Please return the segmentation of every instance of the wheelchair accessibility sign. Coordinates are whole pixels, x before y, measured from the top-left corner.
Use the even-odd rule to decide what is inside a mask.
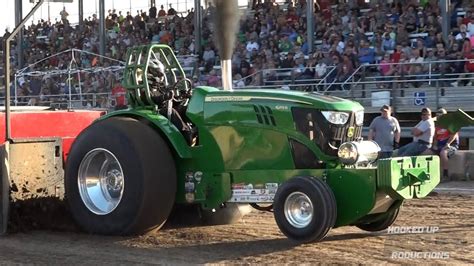
[[[426,93],[424,92],[415,92],[414,95],[414,105],[417,106],[424,106],[426,103]]]

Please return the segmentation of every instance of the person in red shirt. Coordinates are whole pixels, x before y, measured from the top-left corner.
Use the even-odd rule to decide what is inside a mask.
[[[127,108],[126,90],[123,87],[120,82],[117,81],[115,84],[114,88],[112,90],[112,96],[115,100],[115,110],[118,110]]]
[[[435,128],[435,134],[433,138],[433,145],[431,150],[433,154],[439,155],[442,169],[443,170],[442,181],[446,181],[449,180],[448,167],[448,161],[449,159],[459,147],[459,132],[451,132],[447,129],[437,126]],[[441,108],[437,110],[436,119],[448,112],[444,108]]]

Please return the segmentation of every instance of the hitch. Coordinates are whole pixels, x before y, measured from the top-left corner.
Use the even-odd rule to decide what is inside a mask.
[[[385,159],[379,160],[377,172],[377,187],[384,191],[394,199],[403,199],[422,198],[426,196],[438,185],[440,180],[439,157],[437,156],[418,156],[416,157],[405,157]]]

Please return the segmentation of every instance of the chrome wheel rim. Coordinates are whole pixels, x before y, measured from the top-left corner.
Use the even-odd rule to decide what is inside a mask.
[[[92,212],[98,215],[105,215],[110,213],[117,208],[122,198],[124,189],[124,174],[120,163],[111,151],[102,148],[98,148],[88,152],[84,157],[79,167],[78,176],[78,186],[81,199],[87,208]]]
[[[313,218],[314,210],[313,205],[311,201],[307,195],[301,192],[292,192],[286,199],[284,205],[284,212],[286,219],[290,225],[296,228],[303,228],[309,225]]]

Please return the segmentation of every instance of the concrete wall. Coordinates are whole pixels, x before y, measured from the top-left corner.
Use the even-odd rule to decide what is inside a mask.
[[[474,178],[474,150],[459,150],[461,151],[456,151],[454,155],[449,159],[449,166],[448,170],[451,180],[463,180],[470,179]]]

